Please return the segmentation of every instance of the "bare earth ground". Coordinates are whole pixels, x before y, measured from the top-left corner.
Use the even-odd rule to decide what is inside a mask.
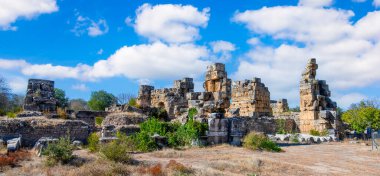
[[[213,147],[199,148],[194,148],[183,150],[178,150],[170,149],[148,153],[133,154],[132,157],[145,165],[151,165],[160,164],[164,167],[170,160],[174,160],[194,170],[191,175],[226,175],[230,176],[237,175],[302,175],[359,175],[363,176],[380,175],[380,151],[371,151],[371,147],[359,144],[339,143],[335,142],[315,145],[303,145],[284,147],[285,152],[277,153],[252,151],[239,147],[234,147],[227,145],[222,145]],[[83,168],[92,169],[103,167],[113,164],[96,161],[98,157],[84,150],[78,150],[74,153],[81,158],[86,159],[86,164],[80,167],[72,166],[57,166],[52,168],[48,168],[42,164],[42,158],[35,157],[31,160],[22,162],[19,167],[11,168],[0,175],[84,175],[88,175],[89,171],[83,172]],[[143,175],[137,172],[137,166],[121,165],[121,167],[128,168],[131,175]],[[90,172],[93,175],[97,175],[96,172]]]
[[[185,151],[165,150],[152,153],[134,155],[134,159],[152,162],[167,162],[171,159],[175,159],[179,162],[198,170],[203,170],[216,175],[245,175],[249,174],[270,175],[363,175],[380,175],[380,152],[371,151],[371,147],[358,144],[336,143],[328,143],[316,145],[305,145],[282,147],[286,151],[281,153],[261,152],[254,152],[241,148],[225,145],[208,148],[190,149]],[[258,166],[258,169],[251,169]]]

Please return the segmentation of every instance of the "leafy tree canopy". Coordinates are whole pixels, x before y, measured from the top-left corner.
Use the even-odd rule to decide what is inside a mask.
[[[342,114],[342,120],[350,125],[351,129],[355,130],[358,132],[364,132],[367,127],[370,127],[374,129],[380,129],[380,110],[378,107],[378,101],[376,100],[366,100],[364,101],[359,102],[361,103],[351,105],[351,107],[347,111]]]
[[[55,92],[54,96],[57,101],[57,106],[63,108],[67,107],[68,105],[68,99],[65,94],[65,91],[61,89],[57,88],[55,88],[54,91]]]
[[[107,91],[101,90],[100,91],[96,91],[91,93],[91,97],[89,101],[88,100],[88,105],[91,110],[96,110],[103,111],[108,107],[115,103],[116,103],[117,100],[115,96],[110,93],[105,92]]]

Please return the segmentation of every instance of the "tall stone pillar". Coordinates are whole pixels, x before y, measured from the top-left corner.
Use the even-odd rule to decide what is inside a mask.
[[[308,133],[312,130],[323,131],[329,129],[336,128],[336,119],[337,121],[336,112],[336,103],[330,100],[331,93],[325,80],[316,80],[316,71],[318,68],[315,58],[309,60],[304,72],[302,74],[302,78],[300,82],[300,131],[304,133]]]

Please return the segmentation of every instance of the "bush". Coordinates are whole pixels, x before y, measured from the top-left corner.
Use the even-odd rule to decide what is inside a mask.
[[[52,166],[60,162],[62,164],[66,164],[75,157],[72,155],[74,147],[72,146],[69,138],[60,138],[57,142],[53,143],[49,143],[46,149],[43,150],[42,154],[46,156],[47,156],[46,164],[49,166]]]
[[[180,127],[175,134],[175,136],[177,141],[177,145],[179,146],[183,146],[190,145],[192,141],[193,140],[197,139],[201,136],[206,134],[205,133],[208,128],[208,124],[197,122],[199,121],[189,120],[187,123],[181,126]]]
[[[157,118],[149,118],[148,120],[140,124],[140,132],[131,137],[132,138],[136,145],[137,150],[142,151],[152,151],[157,149],[158,147],[154,140],[150,137],[152,136],[156,133],[162,136],[165,136],[167,131],[168,127],[167,123],[159,121]]]
[[[175,172],[175,175],[188,175],[193,173],[191,172],[193,172],[191,168],[188,168],[182,164],[174,160],[170,160],[168,164],[166,166],[167,169],[172,170]]]
[[[113,161],[123,163],[128,163],[131,161],[131,157],[128,152],[129,152],[132,150],[134,150],[134,145],[132,141],[126,136],[119,133],[118,134],[118,139],[109,143],[106,144],[101,147],[100,152],[105,158],[110,160]]]
[[[195,115],[197,115],[198,112],[196,108],[190,108],[188,111],[188,119],[191,120],[193,119]]]
[[[324,130],[320,133],[322,137],[323,136],[328,136],[329,135],[329,131],[326,129]]]
[[[96,133],[92,133],[92,135],[91,133],[87,140],[88,145],[88,149],[92,152],[98,151],[99,147],[99,137]]]
[[[30,159],[31,156],[29,152],[24,150],[19,150],[15,152],[11,152],[6,155],[0,155],[0,174],[1,172],[1,167],[8,166],[13,166],[17,164],[17,163],[21,161]]]
[[[130,98],[128,102],[128,105],[134,107],[139,107],[137,106],[137,102],[136,98]]]
[[[285,134],[287,133],[285,129],[285,119],[277,119],[275,120],[276,124],[276,133],[279,134]]]
[[[57,113],[59,117],[59,118],[63,119],[67,119],[67,117],[66,110],[62,108],[58,107],[57,109]]]
[[[244,137],[243,142],[243,146],[246,148],[253,150],[263,150],[276,152],[280,152],[281,150],[281,148],[275,143],[269,139],[266,135],[258,133],[252,132],[250,133]]]
[[[315,136],[321,136],[320,132],[316,130],[312,129],[313,130],[310,130],[309,134]]]
[[[16,116],[17,115],[13,112],[9,112],[6,114],[8,118],[15,118]]]
[[[104,119],[104,117],[96,117],[95,120],[96,125],[101,126],[102,123]]]

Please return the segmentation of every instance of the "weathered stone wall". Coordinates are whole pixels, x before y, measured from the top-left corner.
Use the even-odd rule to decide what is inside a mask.
[[[209,114],[215,112],[226,112],[230,106],[231,92],[231,79],[227,78],[227,73],[225,70],[225,65],[221,63],[216,63],[207,67],[207,73],[206,71],[205,81],[203,85],[206,92],[196,92],[188,93],[186,97],[188,101],[189,108],[195,108],[198,110],[198,114],[204,117],[208,117]]]
[[[154,88],[153,86],[145,85],[140,85],[138,94],[137,103],[140,107],[144,108],[152,106],[151,105],[151,91],[155,89]]]
[[[302,75],[302,78],[300,82],[300,124],[300,128],[301,132],[307,133],[311,130],[315,130],[322,131],[327,129],[336,128],[337,121],[336,114],[336,103],[330,99],[331,93],[325,81],[316,79],[316,71],[318,67],[316,63],[316,59],[310,59]]]
[[[71,140],[79,140],[85,142],[90,133],[90,129],[87,123],[79,120],[72,120],[52,119],[48,119],[41,117],[33,117],[29,118],[20,118],[12,119],[0,120],[0,138],[9,138],[9,136],[15,136],[22,135],[22,142],[23,146],[28,146],[30,147],[34,145],[36,141],[42,137],[52,137],[54,138],[65,137],[69,134]]]
[[[108,114],[108,112],[102,111],[84,111],[86,110],[82,111],[74,112],[74,116],[73,118],[77,120],[81,120],[85,122],[89,125],[91,129],[94,129],[96,124],[95,122],[95,118],[98,117],[106,117]]]
[[[267,87],[262,83],[260,78],[255,78],[251,80],[240,81],[236,81],[232,89],[232,102],[230,108],[230,112],[232,116],[246,116],[250,117],[269,116],[271,112],[270,101],[270,93]]]
[[[174,88],[155,89],[151,86],[144,85],[140,86],[139,94],[137,103],[142,107],[149,107],[164,108],[167,112],[170,118],[174,118],[181,113],[181,109],[188,109],[188,103],[186,97],[186,93],[195,91],[194,90],[193,78],[185,78],[183,79],[174,81]]]
[[[24,103],[24,110],[26,111],[55,112],[56,110],[56,100],[54,97],[54,81],[35,79],[29,79],[27,89],[26,95]]]
[[[232,81],[228,78],[227,73],[225,69],[225,65],[221,63],[216,63],[207,67],[207,70],[205,78],[204,86],[205,92],[212,92],[213,94],[213,100],[216,107],[215,108],[219,109],[223,109],[227,111],[230,105],[231,93],[231,85]]]
[[[251,132],[261,132],[267,134],[275,134],[277,126],[274,118],[270,117],[255,118],[249,117],[242,117],[224,118],[224,115],[219,113],[211,113],[208,120],[209,128],[207,136],[208,136],[208,143],[211,144],[230,143],[236,145],[240,145],[240,140],[247,134]]]
[[[283,113],[285,113],[289,111],[289,109],[287,99],[280,99],[277,101],[271,101],[271,105],[272,113],[274,116],[279,115]]]

